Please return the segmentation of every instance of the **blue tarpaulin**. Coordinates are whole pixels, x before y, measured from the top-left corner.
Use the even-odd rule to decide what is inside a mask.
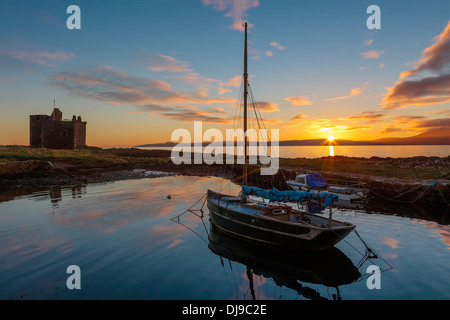
[[[325,208],[329,206],[338,201],[338,195],[331,193],[323,191],[322,192],[316,191],[307,192],[299,191],[280,191],[275,188],[268,190],[263,189],[255,187],[247,186],[243,186],[242,190],[243,194],[247,195],[251,194],[267,199],[271,202],[277,201],[278,202],[295,202],[308,200],[313,199],[324,201],[323,202]]]
[[[307,175],[307,181],[309,186],[314,187],[325,187],[327,186],[327,182],[326,181],[320,174],[316,173],[312,174]]]

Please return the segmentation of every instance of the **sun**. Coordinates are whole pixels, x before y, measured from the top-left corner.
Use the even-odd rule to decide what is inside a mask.
[[[334,141],[334,137],[332,136],[328,136],[328,138],[327,138],[329,142],[330,142]]]

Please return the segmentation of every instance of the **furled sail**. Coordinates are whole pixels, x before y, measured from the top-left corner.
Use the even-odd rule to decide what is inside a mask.
[[[308,192],[298,191],[280,191],[275,188],[268,190],[263,189],[244,185],[242,189],[243,194],[248,195],[253,195],[267,199],[271,202],[299,202],[313,199],[320,200],[323,204],[325,208],[329,206],[338,201],[338,195],[329,192],[321,191],[316,191],[316,190]]]

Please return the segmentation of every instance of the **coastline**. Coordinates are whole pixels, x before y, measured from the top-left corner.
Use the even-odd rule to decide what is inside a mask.
[[[38,188],[60,186],[75,186],[98,183],[172,175],[209,176],[222,177],[240,184],[242,169],[240,165],[199,164],[186,164],[174,165],[170,158],[171,151],[165,150],[119,149],[104,149],[92,147],[74,150],[35,149],[21,146],[0,147],[0,191],[16,188]],[[416,188],[421,191],[420,185],[437,184],[435,195],[417,200],[434,205],[447,205],[450,200],[450,156],[444,157],[383,158],[377,157],[361,158],[337,156],[312,159],[301,158],[293,159],[280,159],[280,169],[275,176],[260,176],[258,166],[250,166],[249,183],[265,188],[286,189],[285,180],[295,178],[296,171],[303,170],[320,172],[326,179],[336,179],[349,180],[366,184],[373,195],[385,200],[406,192],[412,188]],[[410,202],[418,196],[410,193],[409,197],[396,197],[398,201]],[[5,169],[6,166],[15,167],[15,165],[25,167],[15,170]]]

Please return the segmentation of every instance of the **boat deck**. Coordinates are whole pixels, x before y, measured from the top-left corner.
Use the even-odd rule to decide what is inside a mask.
[[[305,224],[315,228],[328,228],[329,221],[328,217],[322,217],[293,209],[288,212],[282,212],[275,214],[271,214],[266,211],[268,204],[269,203],[257,201],[250,201],[246,203],[242,203],[240,197],[232,196],[222,196],[219,201],[217,197],[217,204],[225,205],[227,209],[250,215],[254,215],[263,216],[263,217],[273,219],[287,223],[298,224]],[[333,224],[333,227],[346,226],[346,224],[338,221],[332,220]]]

